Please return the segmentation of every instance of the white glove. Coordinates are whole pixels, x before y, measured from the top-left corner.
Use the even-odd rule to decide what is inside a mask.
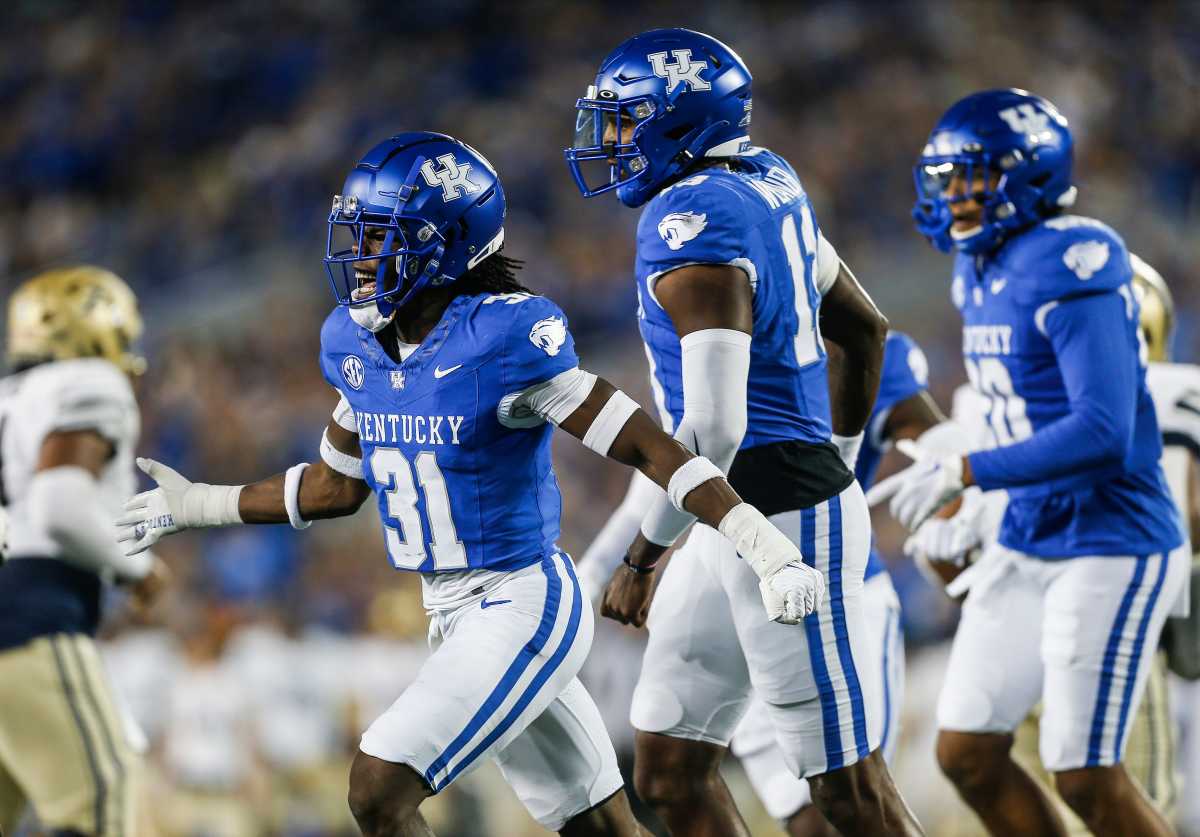
[[[173,469],[152,459],[137,458],[137,466],[158,484],[156,488],[136,495],[126,502],[123,515],[117,519],[118,539],[127,555],[135,555],[154,545],[161,537],[186,529],[241,524],[238,502],[242,486],[211,485],[191,482]]]
[[[962,508],[952,517],[947,519],[931,518],[922,523],[917,530],[906,541],[903,548],[904,553],[911,558],[951,564],[959,567],[966,566],[968,553],[982,544],[984,539],[979,530],[979,520],[987,509],[979,489],[973,488],[964,492]]]
[[[962,459],[960,455],[938,455],[905,438],[897,443],[896,448],[912,459],[914,463],[902,471],[876,484],[866,495],[868,504],[873,506],[891,497],[890,510],[893,516],[906,528],[913,531],[936,511],[963,492]]]
[[[769,619],[795,626],[821,606],[825,593],[825,580],[823,574],[804,563],[799,548],[753,506],[742,502],[729,511],[719,524],[719,532],[733,543],[738,552],[760,578],[760,591]]]

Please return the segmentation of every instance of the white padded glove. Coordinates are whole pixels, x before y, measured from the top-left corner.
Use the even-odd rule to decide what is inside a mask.
[[[825,580],[823,574],[804,563],[799,549],[756,508],[746,503],[742,503],[729,510],[717,528],[734,546],[760,578],[760,591],[769,619],[795,626],[821,606],[825,593]]]
[[[914,463],[902,471],[874,485],[866,495],[868,504],[872,506],[890,498],[890,511],[897,521],[912,532],[936,511],[963,492],[961,455],[938,455],[909,439],[897,441],[896,448],[912,459]]]
[[[973,487],[964,492],[962,507],[952,518],[929,518],[906,541],[903,548],[905,554],[911,558],[950,564],[961,567],[966,565],[969,552],[983,544],[985,537],[980,525],[987,509],[981,491]]]
[[[123,515],[117,519],[118,539],[126,555],[135,555],[151,547],[162,537],[185,529],[232,525],[243,523],[237,506],[242,486],[211,485],[191,482],[173,469],[152,459],[137,458],[137,466],[157,483],[157,488],[134,496],[126,502]]]

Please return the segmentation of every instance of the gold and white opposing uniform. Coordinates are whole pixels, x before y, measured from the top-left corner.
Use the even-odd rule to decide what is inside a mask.
[[[28,802],[44,828],[110,837],[134,833],[134,804],[139,762],[92,639],[99,619],[102,582],[115,568],[90,566],[63,552],[39,510],[27,501],[43,442],[50,433],[93,429],[112,444],[115,452],[98,477],[99,489],[114,517],[134,488],[133,451],[139,432],[138,410],[129,379],[117,366],[98,358],[46,362],[0,380],[0,501],[9,511],[9,555],[0,572],[0,833],[12,831]]]

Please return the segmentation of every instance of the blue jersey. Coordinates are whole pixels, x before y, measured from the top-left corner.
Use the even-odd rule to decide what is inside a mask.
[[[1138,306],[1131,287],[1132,270],[1124,243],[1115,232],[1097,220],[1064,215],[1043,222],[1010,239],[988,258],[958,254],[951,294],[964,319],[963,359],[973,388],[989,401],[988,423],[998,447],[969,457],[975,480],[983,489],[1006,488],[1010,499],[998,539],[1005,546],[1027,554],[1049,558],[1088,555],[1137,555],[1170,550],[1182,542],[1180,523],[1159,465],[1161,445],[1153,404],[1145,384],[1144,352],[1139,352]]]
[[[755,149],[737,158],[731,170],[711,167],[660,192],[643,210],[638,226],[636,272],[639,301],[639,325],[651,364],[652,386],[659,411],[669,432],[682,420],[684,402],[680,341],[670,318],[654,297],[654,281],[666,272],[690,264],[731,264],[746,272],[753,291],[753,326],[747,400],[747,429],[741,445],[743,449],[794,440],[817,445],[831,438],[825,351],[818,330],[819,293],[814,280],[818,228],[810,202],[789,163],[766,149]]]
[[[855,469],[855,477],[865,491],[872,485],[887,443],[883,435],[884,426],[894,407],[928,388],[928,363],[922,350],[908,335],[893,331],[888,334],[885,344],[879,391],[864,434]],[[873,542],[864,578],[868,579],[885,570],[885,565]]]
[[[520,569],[556,552],[562,499],[552,468],[550,445],[551,427],[539,419],[509,417],[501,403],[508,397],[579,365],[562,310],[546,298],[524,294],[481,295],[456,297],[418,349],[402,363],[395,363],[383,350],[374,334],[356,325],[343,307],[329,315],[321,331],[321,367],[325,378],[346,397],[355,414],[366,480],[377,495],[389,557],[399,570],[434,572],[482,568],[501,571]]]

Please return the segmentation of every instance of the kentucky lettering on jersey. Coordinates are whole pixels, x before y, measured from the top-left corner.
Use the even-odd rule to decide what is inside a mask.
[[[459,432],[465,416],[441,416],[388,413],[356,413],[355,418],[360,439],[372,443],[409,444],[414,443],[440,446],[445,444],[460,445]]]
[[[956,256],[952,299],[963,315],[963,361],[972,386],[987,402],[988,425],[996,447],[970,455],[975,480],[983,489],[1008,488],[1010,499],[999,542],[1019,552],[1052,559],[1086,555],[1138,555],[1169,550],[1181,543],[1178,520],[1158,462],[1162,445],[1139,354],[1138,309],[1130,287],[1132,272],[1124,244],[1116,233],[1096,220],[1067,216],[1046,221],[1008,239],[990,257]]]
[[[396,568],[427,573],[480,568],[504,571],[528,566],[557,551],[561,498],[552,468],[550,446],[551,427],[543,423],[503,424],[498,411],[503,400],[579,365],[562,310],[546,298],[524,294],[483,295],[456,297],[418,349],[400,364],[386,355],[374,334],[355,325],[344,308],[334,309],[321,331],[321,368],[328,381],[343,394],[353,411],[363,457],[365,479],[377,495],[389,557]]]
[[[986,325],[984,326],[963,326],[963,355],[1007,355],[1011,352],[1012,325]]]
[[[652,389],[664,425],[670,433],[684,415],[680,341],[670,318],[658,303],[653,290],[658,277],[676,268],[697,263],[731,265],[745,272],[753,292],[753,327],[747,403],[747,428],[741,449],[788,441],[818,444],[828,441],[831,432],[825,354],[819,331],[818,314],[821,297],[814,283],[818,229],[812,207],[789,163],[766,149],[754,149],[734,159],[730,168],[714,167],[665,189],[646,205],[639,222],[636,267],[639,302],[639,324],[651,367]]]

